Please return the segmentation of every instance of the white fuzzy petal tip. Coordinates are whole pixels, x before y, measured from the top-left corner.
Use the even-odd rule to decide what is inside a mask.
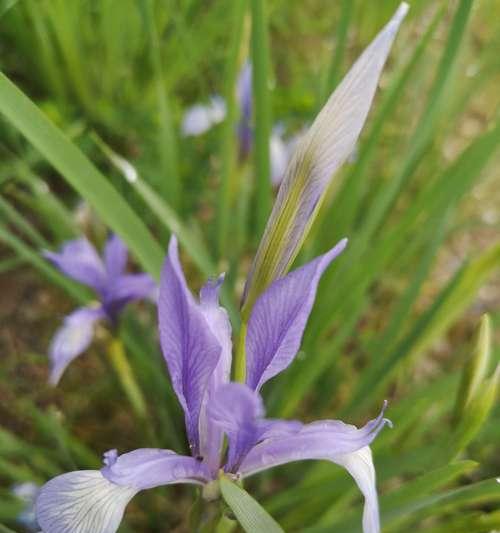
[[[406,2],[402,2],[399,6],[392,19],[392,22],[397,25],[399,25],[402,21],[406,15],[410,7],[408,3]]]

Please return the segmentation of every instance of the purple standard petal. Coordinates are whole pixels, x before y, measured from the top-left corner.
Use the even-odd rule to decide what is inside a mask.
[[[265,382],[289,366],[299,349],[302,337],[315,297],[318,284],[325,269],[343,250],[348,242],[344,239],[328,252],[271,284],[268,288],[256,301],[249,319],[246,340],[246,384],[257,392]]]
[[[49,352],[51,367],[49,382],[54,385],[58,383],[63,373],[67,367],[73,360],[87,349],[91,342],[94,334],[94,327],[96,322],[106,316],[101,306],[92,308],[82,308],[75,311],[66,317],[63,324],[56,333],[50,345]]]
[[[36,503],[37,519],[43,531],[47,533],[113,533],[117,531],[123,516],[126,505],[137,492],[154,487],[176,483],[204,483],[209,480],[206,468],[203,464],[191,457],[180,456],[169,450],[149,449],[141,449],[119,456],[115,449],[105,454],[105,467],[100,471],[76,471],[56,477],[43,486]]]
[[[221,346],[221,352],[219,360],[211,376],[208,388],[205,394],[200,412],[200,452],[214,475],[218,471],[223,440],[223,432],[220,427],[210,423],[207,413],[207,406],[213,399],[215,393],[220,386],[230,381],[232,353],[231,326],[228,315],[225,309],[219,305],[219,291],[224,279],[224,274],[217,279],[209,281],[202,289],[200,293],[200,308],[211,331]]]
[[[200,455],[199,438],[199,419],[202,403],[212,375],[219,361],[222,349],[220,344],[211,329],[200,307],[194,300],[187,286],[178,257],[178,247],[176,237],[171,237],[169,251],[162,270],[158,310],[161,347],[169,370],[173,387],[184,410],[188,439],[194,455]]]
[[[236,470],[243,459],[253,446],[257,443],[260,433],[260,427],[259,422],[264,415],[264,408],[260,396],[243,384],[231,383],[218,388],[208,408],[210,423],[219,426],[228,436],[228,456],[225,470],[231,472]]]
[[[104,262],[108,276],[112,279],[121,276],[124,272],[126,267],[128,254],[126,246],[122,240],[115,234],[112,234],[108,239],[104,249]]]
[[[408,9],[408,5],[403,3],[389,22],[365,50],[331,96],[298,146],[290,160],[275,203],[256,255],[246,284],[243,311],[244,317],[249,312],[257,297],[275,280],[283,276],[292,263],[304,241],[334,173],[352,153],[369,111],[383,67],[400,24]]]
[[[98,292],[102,291],[106,283],[106,271],[101,259],[92,245],[85,237],[77,240],[70,241],[64,244],[59,253],[45,251],[44,256],[48,259],[60,270],[68,276],[80,282],[89,286]]]

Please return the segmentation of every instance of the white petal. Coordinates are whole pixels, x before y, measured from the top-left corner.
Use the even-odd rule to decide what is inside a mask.
[[[371,450],[368,446],[367,446],[355,452],[335,457],[335,462],[344,467],[350,474],[356,482],[365,499],[363,518],[363,533],[380,533],[380,525],[378,505],[378,500],[376,488],[376,479]]]
[[[53,479],[43,486],[36,503],[37,520],[44,533],[115,533],[118,529],[124,513],[125,507],[137,492],[137,488],[117,485],[104,478],[100,471],[89,470],[73,472],[61,475]]]

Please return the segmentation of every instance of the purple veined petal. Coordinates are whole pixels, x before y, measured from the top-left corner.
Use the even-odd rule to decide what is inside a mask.
[[[303,333],[314,302],[318,284],[325,269],[343,250],[348,242],[344,239],[328,252],[272,283],[256,301],[250,316],[246,338],[246,384],[257,392],[265,382],[289,366],[299,349]]]
[[[400,24],[408,9],[408,4],[402,3],[393,17],[365,50],[335,90],[296,149],[288,165],[267,225],[248,277],[244,297],[243,316],[248,313],[256,299],[272,282],[285,274],[302,246],[333,175],[352,153],[369,111],[383,67]]]
[[[200,440],[200,453],[204,458],[212,473],[215,474],[219,468],[220,458],[223,440],[223,432],[220,427],[210,423],[207,413],[207,407],[219,387],[230,381],[232,353],[231,326],[227,312],[219,303],[219,291],[224,279],[224,275],[220,275],[218,279],[207,282],[200,292],[200,308],[211,331],[221,346],[221,352],[219,360],[211,376],[208,388],[205,394],[200,412],[199,426]]]
[[[170,450],[145,448],[136,450],[120,455],[114,450],[105,453],[105,466],[101,471],[104,477],[110,481],[119,485],[133,487],[140,491],[174,483],[187,483],[202,484],[208,482],[211,478],[210,473],[204,463],[190,456],[181,456]]]
[[[181,131],[183,136],[197,136],[204,133],[216,125],[223,121],[226,115],[226,105],[224,99],[217,95],[211,97],[209,104],[197,104],[189,108],[185,114],[182,122]]]
[[[209,480],[206,466],[192,457],[180,456],[169,450],[149,449],[141,449],[119,456],[115,450],[105,453],[105,467],[100,471],[76,471],[56,477],[43,486],[36,503],[37,519],[44,533],[113,533],[117,531],[124,514],[125,507],[137,492],[158,486],[179,483],[189,483],[202,484]]]
[[[69,241],[62,246],[60,252],[56,253],[48,251],[44,251],[44,256],[48,259],[61,271],[68,276],[80,282],[89,286],[100,293],[106,285],[106,273],[104,265],[93,245],[85,238]]]
[[[208,407],[209,422],[216,425],[226,433],[228,440],[228,455],[225,470],[229,472],[234,472],[246,455],[259,439],[261,426],[260,422],[265,413],[262,401],[259,395],[241,383],[230,383],[219,387]]]
[[[249,476],[272,467],[295,461],[312,459],[336,461],[337,457],[355,452],[369,445],[388,421],[383,416],[385,407],[384,403],[384,408],[376,419],[370,421],[364,426],[360,428],[335,420],[319,421],[304,425],[300,428],[291,426],[289,430],[260,442],[247,454],[238,471],[244,476]]]
[[[69,364],[87,349],[91,342],[94,334],[94,327],[96,322],[106,316],[102,307],[88,307],[77,309],[65,318],[63,324],[56,333],[50,345],[49,352],[51,367],[49,382],[56,386],[62,375]]]
[[[67,473],[56,477],[43,486],[37,499],[36,506],[36,512],[37,520],[44,533],[115,533],[118,529],[123,517],[126,505],[139,490],[133,487],[116,485],[105,478],[99,470],[86,470]]]
[[[119,277],[124,273],[127,263],[128,252],[125,243],[116,234],[112,234],[107,241],[104,250],[104,261],[107,273],[109,278],[112,279]]]
[[[185,414],[186,428],[193,455],[199,455],[199,419],[202,403],[212,375],[221,355],[222,348],[207,322],[199,305],[195,301],[187,286],[179,260],[177,240],[174,236],[170,240],[168,254],[164,264],[161,277],[158,310],[161,347],[168,367],[173,387],[177,395]]]
[[[335,462],[346,469],[355,481],[364,497],[365,501],[363,513],[363,533],[380,533],[380,524],[378,498],[376,487],[376,478],[371,449],[367,446],[354,452],[336,457]]]

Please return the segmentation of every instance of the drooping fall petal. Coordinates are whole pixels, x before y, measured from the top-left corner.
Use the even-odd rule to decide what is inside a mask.
[[[51,365],[49,382],[54,385],[58,383],[62,375],[67,367],[72,361],[86,350],[90,344],[94,335],[94,331],[95,323],[106,316],[102,307],[79,308],[66,317],[62,325],[56,332],[49,349],[49,353]]]

